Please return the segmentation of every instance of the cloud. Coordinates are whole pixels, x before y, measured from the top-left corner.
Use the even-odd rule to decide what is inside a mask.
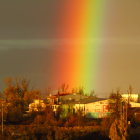
[[[110,46],[111,47],[113,47],[114,44],[119,46],[123,45],[126,46],[128,45],[134,47],[139,45],[140,44],[140,40],[139,37],[135,38],[108,38],[103,37],[101,38],[84,38],[66,39],[61,38],[59,39],[41,39],[23,40],[0,40],[0,50],[7,50],[15,48],[18,49],[28,49],[37,48],[54,49],[61,49],[62,46],[64,50],[68,50],[69,51],[73,50],[73,47],[79,46],[83,47],[81,46],[101,46],[106,44]]]
[[[45,47],[52,46],[54,44],[52,40],[0,40],[0,49],[6,49],[17,48],[22,49],[26,48],[30,48]]]

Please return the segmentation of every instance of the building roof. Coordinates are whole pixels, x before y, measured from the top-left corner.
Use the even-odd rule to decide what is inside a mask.
[[[97,98],[88,96],[90,97],[86,98],[85,98],[78,101],[69,101],[65,103],[68,104],[68,103],[71,104],[80,104],[78,103],[82,104],[86,104],[95,102],[99,101],[106,100],[105,98]]]
[[[90,97],[82,100],[80,100],[80,103],[85,104],[99,101],[106,100],[105,98],[100,98]]]

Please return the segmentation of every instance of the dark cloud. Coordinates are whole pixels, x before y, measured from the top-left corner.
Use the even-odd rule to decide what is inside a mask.
[[[52,1],[35,1],[37,0],[21,1],[15,0],[11,1],[7,0],[9,1],[2,1],[0,5],[0,21],[1,19],[0,26],[0,38],[3,39],[34,39],[50,37],[54,37],[56,34],[57,27],[56,23],[58,20],[58,9],[59,11],[58,1],[50,0]]]

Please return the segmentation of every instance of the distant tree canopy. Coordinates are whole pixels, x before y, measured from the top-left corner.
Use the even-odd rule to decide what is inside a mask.
[[[35,99],[39,99],[40,97],[40,92],[38,90],[34,90],[29,88],[29,81],[28,81],[25,79],[17,79],[13,80],[12,78],[6,78],[5,81],[6,87],[3,92],[6,100],[7,102],[14,103],[20,101],[21,103],[21,101],[25,103],[25,104],[29,104],[30,103]]]
[[[92,97],[98,98],[97,97],[97,95],[96,95],[94,90],[91,91],[89,96]]]
[[[59,93],[64,93],[68,92],[69,86],[68,84],[64,83],[60,86],[59,91]]]
[[[83,87],[79,87],[78,95],[79,94],[80,95],[84,95],[85,94],[84,89]]]
[[[6,78],[5,81],[6,87],[3,92],[4,97],[6,102],[7,109],[5,109],[7,113],[5,114],[6,118],[6,121],[11,122],[20,122],[22,120],[23,116],[23,115],[28,109],[29,103],[33,102],[34,99],[39,99],[40,97],[40,92],[38,90],[34,90],[29,88],[29,81],[28,81],[25,79],[17,79],[19,78],[13,79],[10,77],[11,78]]]

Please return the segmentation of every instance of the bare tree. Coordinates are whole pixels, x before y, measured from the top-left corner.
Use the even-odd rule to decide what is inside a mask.
[[[64,93],[68,91],[69,85],[65,83],[63,83],[60,88],[61,92]]]

